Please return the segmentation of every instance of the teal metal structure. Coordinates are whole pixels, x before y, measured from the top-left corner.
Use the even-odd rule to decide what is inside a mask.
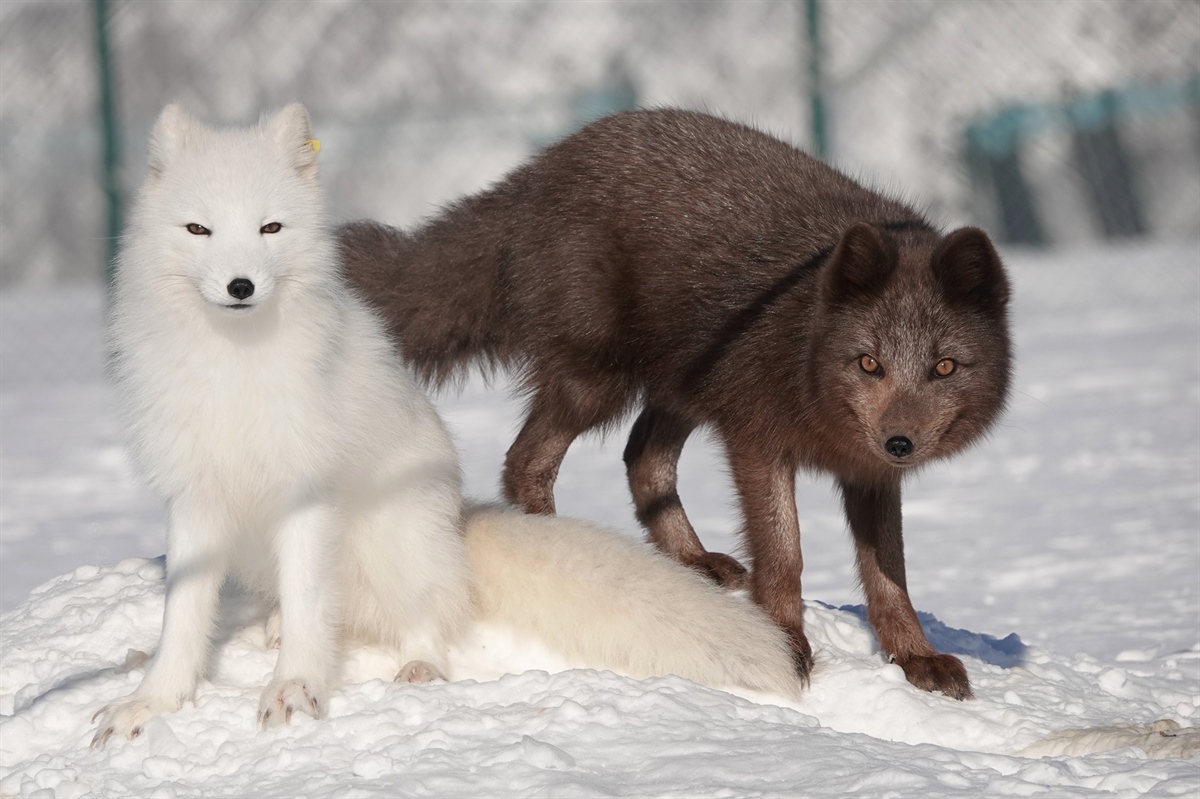
[[[114,82],[111,53],[108,37],[109,27],[109,10],[107,0],[93,0],[99,85],[99,119],[102,149],[102,169],[101,178],[107,206],[106,241],[106,280],[111,285],[119,238],[122,226],[122,195],[120,183],[120,147],[114,95]]]

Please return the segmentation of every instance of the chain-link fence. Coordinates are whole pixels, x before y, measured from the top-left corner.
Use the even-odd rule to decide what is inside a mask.
[[[705,109],[757,125],[809,149],[823,143],[828,158],[867,182],[910,198],[943,224],[982,223],[1002,241],[1049,246],[1127,236],[1175,237],[1200,235],[1200,5],[1194,0],[735,0],[706,2],[606,1],[413,2],[177,0],[42,2],[3,1],[0,13],[0,288],[10,291],[103,280],[109,231],[103,175],[106,134],[101,115],[100,25],[107,34],[116,182],[125,203],[142,177],[146,133],[163,104],[175,100],[205,119],[244,122],[294,99],[307,104],[322,142],[323,178],[335,218],[372,217],[408,226],[461,193],[478,190],[543,145],[600,114],[627,107],[673,105]]]

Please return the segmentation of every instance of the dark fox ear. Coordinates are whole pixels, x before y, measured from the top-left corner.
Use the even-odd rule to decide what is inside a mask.
[[[856,222],[844,233],[831,258],[826,271],[825,288],[833,301],[845,301],[875,293],[882,288],[898,263],[898,250],[894,241],[869,224]]]
[[[950,299],[960,298],[986,302],[1002,307],[1008,302],[1010,294],[1009,284],[999,256],[986,233],[979,228],[966,227],[957,230],[946,237],[932,256],[931,266],[941,288]]]

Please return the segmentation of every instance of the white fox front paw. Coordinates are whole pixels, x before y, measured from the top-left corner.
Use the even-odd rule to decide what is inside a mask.
[[[327,698],[300,678],[270,683],[262,694],[258,716],[258,722],[261,729],[285,725],[290,723],[294,711],[299,710],[317,719],[324,717],[327,709]]]
[[[136,738],[143,732],[145,723],[153,717],[179,709],[177,704],[131,696],[111,703],[102,708],[92,717],[92,721],[100,720],[97,729],[89,748],[103,747],[111,737],[116,736],[132,739]]]

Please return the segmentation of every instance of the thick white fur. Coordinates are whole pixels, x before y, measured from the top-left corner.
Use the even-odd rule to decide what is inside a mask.
[[[143,681],[132,694],[101,709],[94,746],[114,735],[136,737],[149,717],[176,709],[191,696],[205,666],[220,586],[228,574],[277,605],[270,627],[280,642],[279,662],[259,704],[263,727],[286,723],[296,709],[320,718],[339,675],[339,645],[351,639],[393,648],[405,664],[397,678],[418,681],[447,674],[446,648],[474,614],[458,463],[451,440],[431,404],[398,360],[381,324],[341,279],[316,180],[317,160],[304,107],[294,104],[250,129],[212,130],[171,105],[163,111],[151,136],[149,173],[131,217],[117,266],[108,330],[111,369],[135,461],[146,481],[168,504],[166,603],[161,643]],[[788,695],[797,689],[782,633],[750,604],[727,596],[644,547],[580,522],[485,510],[470,516],[471,562],[479,575],[476,597],[484,615],[544,634],[548,643],[597,666],[643,675],[674,673],[713,685],[742,685]],[[235,277],[253,281],[254,294],[239,301],[228,290]]]
[[[684,566],[657,553],[653,547],[583,520],[527,515],[511,508],[472,508],[467,516],[466,537],[474,583],[477,613],[480,619],[499,622],[535,635],[558,652],[593,668],[606,668],[639,678],[673,673],[706,685],[746,687],[783,696],[796,696],[799,686],[784,633],[748,598],[731,595]]]

